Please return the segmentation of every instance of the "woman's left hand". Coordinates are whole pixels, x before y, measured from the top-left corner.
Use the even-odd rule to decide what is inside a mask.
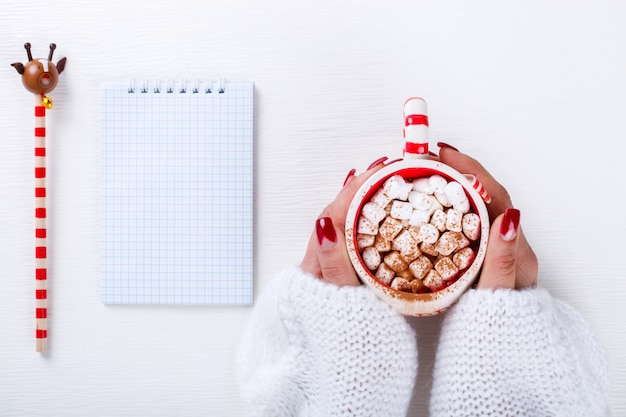
[[[302,270],[318,277],[326,282],[341,286],[358,286],[360,283],[354,270],[347,252],[345,240],[345,222],[349,206],[358,189],[370,176],[383,167],[387,157],[382,157],[372,163],[365,172],[356,177],[355,170],[349,172],[342,189],[333,202],[326,206],[316,221],[314,231],[311,237],[301,265]]]

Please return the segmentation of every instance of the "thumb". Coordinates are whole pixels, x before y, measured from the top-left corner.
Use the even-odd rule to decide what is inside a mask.
[[[322,280],[340,286],[350,285],[359,286],[359,281],[353,268],[346,249],[345,237],[341,231],[337,231],[330,217],[322,217],[317,219],[316,224],[316,232],[318,245],[317,254],[318,261],[321,271]]]
[[[504,213],[496,218],[493,223],[491,229],[485,258],[480,278],[477,287],[494,289],[501,288],[515,288],[516,280],[516,265],[517,261],[518,233],[520,217],[520,211],[513,208],[508,208]]]

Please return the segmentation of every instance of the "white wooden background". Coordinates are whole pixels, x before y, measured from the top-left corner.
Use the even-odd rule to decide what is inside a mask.
[[[626,242],[623,141],[626,135],[626,3],[618,0],[528,0],[523,2],[477,1],[244,1],[153,0],[88,2],[67,0],[40,2],[2,0],[0,15],[0,273],[0,416],[244,416],[236,382],[235,349],[251,307],[103,306],[99,300],[99,113],[99,85],[104,81],[139,76],[209,76],[255,81],[256,107],[256,295],[278,270],[299,261],[319,210],[334,197],[350,168],[364,169],[379,156],[401,156],[402,102],[411,95],[425,96],[429,104],[432,143],[443,140],[478,158],[507,186],[523,215],[523,226],[540,259],[540,280],[552,293],[572,304],[591,324],[609,353],[614,378],[611,398],[614,416],[626,416]],[[50,353],[42,356],[34,352],[32,96],[24,90],[11,62],[26,60],[25,41],[32,42],[34,56],[47,56],[47,44],[57,42],[56,59],[68,56],[67,68],[52,95],[56,105],[48,114],[50,309]],[[439,318],[416,320],[423,363],[417,391],[426,390]],[[425,405],[419,393],[413,406],[414,415],[425,415]]]

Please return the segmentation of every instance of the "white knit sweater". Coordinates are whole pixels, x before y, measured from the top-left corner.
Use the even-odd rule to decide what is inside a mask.
[[[278,275],[260,297],[241,343],[241,364],[242,393],[249,406],[251,416],[405,416],[412,396],[417,370],[417,351],[415,333],[405,319],[379,300],[365,287],[339,287],[325,283],[293,267]],[[591,331],[576,312],[540,288],[521,291],[497,290],[469,290],[447,314],[443,322],[433,375],[432,392],[422,400],[430,401],[430,416],[608,416],[608,369],[604,353],[595,340]]]

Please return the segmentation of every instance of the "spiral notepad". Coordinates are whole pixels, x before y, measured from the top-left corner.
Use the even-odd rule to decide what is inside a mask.
[[[102,194],[101,204],[102,250],[102,301],[108,304],[248,304],[252,302],[253,290],[253,88],[252,82],[172,81],[145,81],[138,83],[104,83],[101,90]]]

